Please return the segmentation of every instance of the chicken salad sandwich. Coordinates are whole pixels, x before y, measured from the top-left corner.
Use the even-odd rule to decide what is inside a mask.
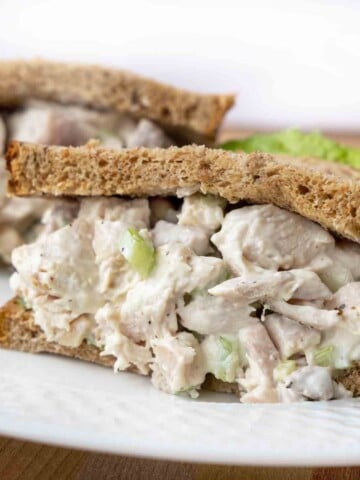
[[[360,394],[360,263],[359,172],[348,167],[315,160],[304,161],[258,153],[247,155],[194,146],[147,149],[106,149],[93,142],[84,147],[53,147],[13,142],[8,149],[9,192],[15,196],[57,196],[62,200],[45,213],[43,232],[35,242],[15,249],[11,258],[15,271],[10,282],[17,297],[0,310],[0,343],[2,347],[34,352],[53,352],[113,367],[115,371],[130,370],[150,377],[154,386],[168,393],[182,393],[196,397],[202,388],[236,393],[244,403],[328,400]]]

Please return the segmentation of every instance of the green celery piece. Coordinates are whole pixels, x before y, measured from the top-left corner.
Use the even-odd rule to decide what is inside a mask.
[[[29,309],[23,297],[19,296],[16,299],[16,303],[22,308],[25,310],[29,310]]]
[[[282,381],[289,375],[294,371],[296,370],[297,366],[296,362],[293,360],[286,360],[281,362],[275,367],[274,372],[274,377],[276,381]]]
[[[155,263],[155,249],[152,243],[148,240],[142,237],[136,229],[132,228],[128,228],[128,229],[120,242],[120,248],[123,255],[132,267],[139,273],[142,278],[146,278],[150,275]]]
[[[277,154],[287,154],[293,156],[310,156],[341,163],[360,168],[360,149],[345,145],[339,144],[333,140],[327,138],[318,132],[304,133],[296,129],[282,131],[268,134],[256,134],[247,138],[239,140],[232,140],[224,143],[219,147],[226,150],[241,151],[248,153],[259,151]]]
[[[230,340],[223,336],[220,336],[219,339],[221,345],[226,353],[226,356],[231,354],[233,351],[233,342],[230,341]]]
[[[315,364],[319,366],[326,367],[331,367],[333,364],[333,352],[334,348],[333,345],[327,345],[327,346],[319,348],[314,351],[313,358]]]

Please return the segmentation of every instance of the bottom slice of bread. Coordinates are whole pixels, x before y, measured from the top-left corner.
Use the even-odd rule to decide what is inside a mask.
[[[62,346],[54,342],[47,341],[44,334],[41,330],[34,322],[31,310],[27,310],[22,304],[21,299],[15,297],[0,309],[0,347],[15,350],[34,353],[48,352],[80,359],[85,361],[97,363],[106,366],[113,366],[115,359],[111,356],[100,356],[100,350],[94,346],[84,343],[76,348]]]
[[[56,343],[47,341],[44,334],[41,330],[34,322],[31,310],[26,309],[23,305],[20,298],[14,298],[6,304],[0,309],[0,347],[15,350],[33,353],[47,352],[79,359],[84,361],[96,363],[108,367],[112,367],[116,359],[111,356],[100,356],[100,352],[97,347],[84,343],[75,348],[62,346]],[[351,368],[341,373],[339,377],[339,381],[356,396],[360,396],[360,362]],[[226,393],[238,393],[238,385],[233,383],[226,383],[219,380],[211,375],[207,375],[203,388],[207,390]]]

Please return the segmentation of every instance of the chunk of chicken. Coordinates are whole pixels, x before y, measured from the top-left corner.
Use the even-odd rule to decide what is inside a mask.
[[[196,389],[204,382],[206,373],[205,364],[202,358],[202,352],[199,344],[195,337],[191,334],[186,332],[182,332],[172,336],[167,336],[163,338],[154,339],[151,343],[154,354],[154,359],[151,367],[153,371],[152,376],[152,383],[158,388],[169,393],[177,393]]]
[[[223,334],[236,333],[240,328],[258,321],[249,315],[255,310],[247,304],[231,302],[219,297],[214,297],[204,294],[198,294],[186,305],[179,305],[177,311],[182,325],[189,330],[202,334],[208,335],[213,334]]]
[[[360,245],[346,240],[336,241],[334,248],[329,248],[328,255],[331,260],[331,263],[320,270],[319,274],[323,280],[333,292],[337,291],[341,287],[349,283],[360,279]]]
[[[221,225],[224,217],[223,210],[223,205],[224,201],[220,198],[198,194],[195,194],[190,196],[185,197],[183,203],[179,217],[179,225],[187,226],[200,227],[209,233],[209,235],[216,231]]]
[[[279,395],[279,399],[282,403],[286,403],[301,402],[306,401],[306,398],[299,393],[295,391],[290,388],[286,388],[286,387],[283,383],[279,383],[277,387],[278,395]]]
[[[277,314],[270,314],[265,317],[265,324],[266,328],[269,333],[272,340],[279,351],[282,359],[286,359],[297,353],[301,353],[303,354],[306,349],[314,347],[320,343],[321,337],[320,333],[312,328],[301,324],[284,316]]]
[[[78,220],[72,226],[68,225],[56,231],[39,241],[28,245],[24,245],[14,250],[12,257],[12,262],[18,273],[13,275],[18,276],[22,287],[22,291],[34,307],[35,321],[38,321],[39,311],[44,309],[44,315],[46,320],[46,310],[54,302],[57,311],[63,311],[73,319],[84,313],[95,313],[102,303],[101,296],[96,287],[99,279],[92,243],[91,226],[86,222]],[[56,320],[49,317],[48,321],[50,325]],[[46,332],[46,326],[38,323]],[[39,296],[41,298],[37,304]]]
[[[92,138],[99,138],[105,145],[122,148],[123,144],[123,138],[129,135],[136,127],[136,122],[125,115],[107,112],[101,112],[77,106],[65,106],[47,102],[31,101],[21,110],[9,115],[8,125],[11,138],[37,143],[63,145],[82,145]]]
[[[268,299],[267,305],[270,309],[291,319],[320,330],[325,330],[333,327],[340,322],[339,312],[336,310],[327,310],[319,309],[309,305],[300,305],[290,304],[281,300]]]
[[[321,270],[320,274],[324,282],[334,291],[351,282],[360,280],[360,248],[358,244],[346,240],[336,241],[335,249],[329,249],[329,255],[332,261],[332,264]]]
[[[211,240],[221,252],[223,257],[235,274],[240,275],[246,271],[244,264],[247,260],[256,266],[272,270],[310,267],[314,269],[328,265],[330,261],[326,254],[327,249],[335,243],[332,236],[318,225],[305,218],[272,205],[255,205],[234,210],[226,215],[220,231],[212,236]]]
[[[36,220],[40,219],[43,214],[50,205],[50,201],[42,199],[32,198],[31,199],[14,197],[10,199],[6,199],[0,211],[0,223],[10,225],[17,229],[21,233],[31,226]]]
[[[246,393],[241,395],[240,399],[241,403],[275,403],[279,402],[279,394],[277,388],[261,385],[259,385],[252,390]]]
[[[93,315],[80,315],[79,317],[71,321],[67,329],[62,328],[54,331],[53,336],[53,341],[61,345],[73,348],[79,347],[83,342],[90,334],[94,327]]]
[[[99,269],[99,282],[98,287],[99,291],[107,301],[120,302],[125,294],[140,280],[140,276],[136,271],[126,260],[123,256],[119,245],[119,241],[124,235],[128,228],[128,224],[121,221],[111,221],[97,219],[94,223],[94,229],[92,245],[95,253],[95,262]]]
[[[292,296],[292,298],[300,300],[317,301],[325,300],[331,296],[331,292],[327,286],[322,281],[318,275],[314,272],[309,270],[300,269],[296,269],[289,272],[294,276],[297,282],[297,287]]]
[[[246,273],[239,277],[233,278],[211,288],[209,291],[210,295],[221,296],[230,300],[253,302],[262,301],[266,302],[268,298],[289,300],[288,299],[292,298],[308,300],[326,298],[330,296],[331,292],[315,273],[307,270],[289,270],[291,271],[272,272],[274,271],[252,272]]]
[[[157,247],[178,242],[190,248],[198,255],[204,255],[208,253],[209,249],[209,241],[208,236],[204,230],[200,227],[192,226],[184,226],[177,224],[175,224],[161,220],[159,220],[156,224],[152,231],[152,237],[154,245]]]
[[[294,391],[311,400],[331,400],[335,395],[333,383],[329,369],[317,366],[305,366],[294,371],[287,379],[286,387]]]
[[[244,348],[249,362],[249,367],[252,376],[252,380],[256,386],[269,387],[273,387],[274,385],[273,371],[279,361],[279,353],[268,334],[264,325],[257,320],[256,323],[242,329],[239,332],[240,341]]]
[[[150,148],[160,147],[165,148],[173,145],[173,141],[167,136],[161,128],[151,121],[147,119],[141,119],[136,127],[127,138],[126,146],[129,148],[139,147],[142,146]]]
[[[147,375],[150,370],[150,364],[152,360],[152,356],[149,344],[145,345],[139,345],[121,333],[120,328],[120,309],[113,304],[107,303],[97,311],[95,318],[97,325],[95,332],[95,342],[97,346],[103,349],[101,356],[113,355],[116,359],[114,366],[115,371],[128,369],[133,366],[142,374]]]
[[[84,199],[81,202],[78,218],[91,222],[98,219],[110,221],[115,221],[120,220],[124,223],[130,225],[134,228],[140,229],[149,227],[150,221],[150,211],[148,199],[142,199],[126,200],[114,197],[93,197]]]
[[[40,238],[45,236],[71,223],[77,217],[80,205],[80,203],[76,200],[67,200],[54,200],[44,213],[42,217],[41,222],[44,226],[41,232]]]
[[[297,286],[294,277],[290,272],[264,272],[262,274],[256,273],[247,273],[239,277],[228,280],[209,289],[209,294],[216,296],[220,296],[233,301],[253,303],[262,300],[264,301],[268,298],[290,299]]]
[[[332,255],[333,260],[348,269],[351,273],[354,281],[360,280],[360,245],[354,242],[346,240],[337,241],[334,251]]]
[[[142,342],[147,340],[148,338],[161,337],[168,334],[175,334],[177,329],[177,321],[175,309],[174,293],[171,286],[166,287],[149,280],[137,283],[134,287],[130,289],[121,308],[121,322],[120,329],[123,334],[137,342]]]
[[[338,309],[339,311],[341,325],[351,331],[353,334],[360,335],[360,282],[352,282],[339,289],[326,303],[326,307],[330,309]]]
[[[88,140],[95,137],[97,129],[89,123],[86,112],[80,122],[74,113],[74,109],[48,104],[34,104],[10,115],[8,121],[10,137],[24,141],[46,144],[67,145],[72,145],[76,146],[84,144]]]
[[[326,303],[326,307],[330,309],[338,309],[343,310],[346,308],[356,306],[360,301],[360,282],[352,282],[341,288],[335,293],[330,297]]]

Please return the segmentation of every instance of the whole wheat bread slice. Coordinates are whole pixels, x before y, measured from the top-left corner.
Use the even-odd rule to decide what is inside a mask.
[[[198,143],[211,142],[226,112],[234,103],[234,95],[220,95],[200,94],[172,87],[126,71],[90,65],[61,63],[47,61],[34,60],[30,61],[0,61],[0,107],[12,107],[21,105],[29,99],[37,99],[58,102],[64,104],[78,104],[100,110],[112,110],[129,113],[135,116],[148,118],[163,126],[174,138],[184,142],[194,141]]]
[[[247,154],[235,153],[198,146],[191,146],[149,149],[145,148],[114,150],[100,148],[91,142],[85,147],[49,147],[27,143],[11,142],[7,154],[7,166],[11,177],[8,184],[8,193],[19,196],[60,195],[80,196],[111,195],[122,195],[133,196],[174,195],[179,188],[219,195],[231,202],[246,201],[253,203],[272,203],[307,217],[339,235],[360,242],[360,171],[330,162],[310,159],[296,159],[259,153]]]
[[[108,367],[113,367],[115,359],[111,356],[100,356],[100,351],[97,347],[84,343],[76,348],[67,347],[51,342],[47,341],[44,334],[34,322],[31,310],[27,310],[22,304],[19,298],[14,298],[0,309],[0,348],[4,348],[9,349],[32,353],[49,353],[61,355],[99,364]],[[354,396],[360,396],[360,365],[355,365],[350,369],[344,371],[339,379],[342,384],[348,389],[353,392]],[[238,385],[234,383],[227,383],[217,379],[211,375],[207,375],[206,380],[202,387],[207,390],[226,393],[238,393]],[[132,368],[131,371],[138,373],[136,369]]]

